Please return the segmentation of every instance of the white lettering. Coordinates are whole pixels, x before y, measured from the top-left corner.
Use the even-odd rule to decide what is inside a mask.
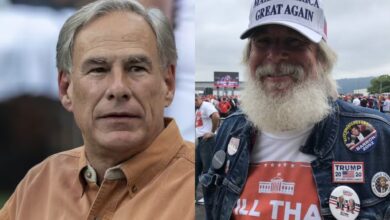
[[[301,203],[296,203],[296,209],[292,209],[290,208],[291,204],[291,202],[286,202],[285,210],[284,214],[284,218],[285,220],[289,220],[289,216],[292,215],[296,216],[295,217],[295,220],[300,220],[301,208]]]
[[[357,152],[358,151],[362,150],[365,151],[374,145],[374,144],[373,140],[377,137],[375,136],[370,137],[367,141],[366,139],[361,145],[356,148]]]
[[[272,219],[275,220],[277,219],[278,213],[278,206],[283,206],[284,204],[284,202],[283,201],[275,200],[271,200],[270,203],[273,206],[272,211]]]
[[[255,200],[253,205],[249,213],[249,216],[253,216],[260,217],[260,212],[258,211],[256,211],[257,205],[258,207],[259,200]]]
[[[246,208],[246,205],[247,200],[246,199],[242,199],[242,206],[239,210],[239,214],[242,215],[247,215],[249,211],[244,209]]]
[[[321,218],[320,214],[319,213],[318,207],[316,205],[312,204],[311,204],[304,218],[304,220],[320,220]]]
[[[257,199],[248,201],[247,199],[238,199],[236,205],[234,209],[234,215],[239,216],[266,217],[270,215],[272,220],[276,220],[280,219],[287,220],[293,219],[296,220],[300,220],[304,212],[303,220],[322,220],[320,215],[319,210],[316,204],[310,204],[307,210],[302,209],[302,203],[297,202],[297,203],[293,203],[290,201],[274,200],[270,200],[269,205],[272,205],[272,213],[269,213],[271,207],[261,207],[261,201]],[[262,213],[263,208],[268,211]],[[296,205],[294,209],[294,204]]]
[[[236,206],[234,210],[234,212],[237,216],[238,215],[238,211],[240,208],[240,201],[242,200],[238,199],[237,202]]]

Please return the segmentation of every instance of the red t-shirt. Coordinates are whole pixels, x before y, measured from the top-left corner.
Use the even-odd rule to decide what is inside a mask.
[[[319,202],[310,164],[305,162],[275,161],[268,161],[250,165],[247,182],[241,195],[233,211],[232,220],[272,220],[276,219],[289,220],[308,220],[321,219],[319,212]]]

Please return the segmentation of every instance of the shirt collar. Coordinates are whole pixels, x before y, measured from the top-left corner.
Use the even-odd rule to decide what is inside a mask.
[[[130,196],[133,196],[155,177],[158,173],[162,171],[175,156],[184,143],[176,123],[173,119],[169,118],[164,119],[165,128],[157,137],[148,148],[129,159],[121,164],[107,170],[105,174],[105,178],[110,179],[117,179],[126,178]],[[83,195],[87,182],[96,182],[96,172],[89,164],[86,157],[85,150],[83,150],[80,156],[78,170],[79,175],[77,181],[81,186],[81,190],[80,195]]]
[[[116,180],[125,178],[125,176],[119,165],[117,165],[106,170],[105,172],[104,179],[112,180]],[[97,183],[97,174],[95,170],[92,166],[88,164],[82,171],[82,175],[85,180],[91,183]]]
[[[155,176],[166,168],[169,163],[173,159],[180,149],[184,142],[181,136],[178,128],[174,120],[169,118],[164,119],[165,128],[158,136],[149,147],[140,153],[139,153],[123,163],[122,162],[121,168],[125,175],[127,180],[127,184],[129,188],[130,196],[134,196],[137,192],[146,186]]]
[[[81,189],[79,193],[77,193],[81,196],[83,195],[87,181],[85,177],[89,175],[85,173],[88,168],[88,164],[85,152],[85,149],[83,145],[82,149],[83,149],[80,153],[80,155],[78,167],[78,175],[76,180],[76,184],[79,184],[80,186],[79,188]]]

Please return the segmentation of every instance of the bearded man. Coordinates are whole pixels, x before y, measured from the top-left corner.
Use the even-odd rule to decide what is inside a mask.
[[[248,80],[242,95],[242,111],[234,114],[225,120],[218,132],[215,152],[211,167],[207,173],[201,176],[200,181],[206,187],[205,196],[206,212],[208,219],[228,220],[271,219],[341,219],[370,218],[375,215],[387,220],[390,206],[389,192],[380,192],[371,186],[381,175],[389,179],[390,163],[386,158],[390,156],[390,118],[376,111],[351,105],[342,101],[337,101],[337,86],[330,74],[336,59],[336,55],[327,44],[326,21],[319,1],[278,0],[264,1],[254,0],[251,8],[249,28],[242,34],[241,39],[249,39],[244,54],[244,62],[247,67]],[[346,146],[352,126],[373,128],[373,132],[352,149]],[[357,202],[354,210],[340,210],[337,206],[337,202],[340,197]]]

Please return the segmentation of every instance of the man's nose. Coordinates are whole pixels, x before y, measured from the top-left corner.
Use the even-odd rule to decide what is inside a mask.
[[[126,74],[123,70],[119,69],[113,69],[111,74],[110,77],[109,86],[107,91],[106,96],[108,100],[113,100],[126,101],[130,99],[132,94],[131,95],[131,90],[129,84],[129,82]]]
[[[288,51],[282,44],[278,43],[274,43],[267,48],[266,54],[266,58],[269,62],[277,64],[282,62],[288,59],[289,57],[289,53]]]

